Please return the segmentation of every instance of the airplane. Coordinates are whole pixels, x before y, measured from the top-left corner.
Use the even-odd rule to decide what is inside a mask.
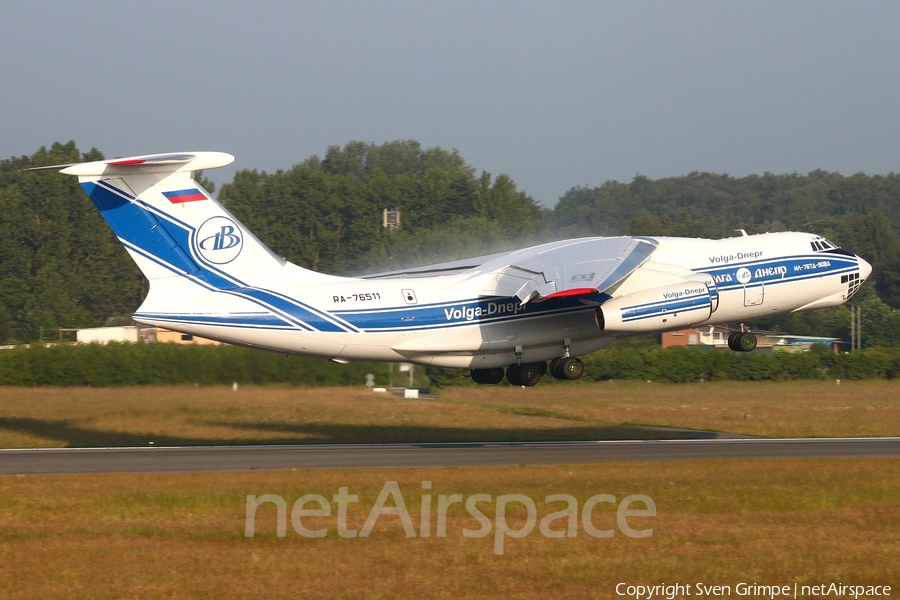
[[[746,321],[776,314],[838,306],[849,300],[872,272],[869,262],[815,234],[792,232],[743,235],[717,240],[646,236],[589,237],[557,241],[508,252],[438,264],[355,277],[332,276],[303,268],[275,254],[194,180],[194,173],[232,164],[234,157],[222,152],[180,152],[44,167],[74,175],[150,283],[149,293],[134,315],[135,321],[241,346],[328,359],[343,364],[353,361],[390,361],[469,369],[474,382],[534,386],[548,370],[554,378],[576,380],[585,369],[579,356],[601,349],[620,337],[726,323],[742,324],[728,339],[732,351],[752,351],[757,342]]]

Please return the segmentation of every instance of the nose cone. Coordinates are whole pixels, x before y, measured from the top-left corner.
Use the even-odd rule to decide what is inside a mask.
[[[864,280],[868,278],[872,271],[872,266],[865,260],[861,257],[857,256],[858,263],[860,271],[860,277]]]

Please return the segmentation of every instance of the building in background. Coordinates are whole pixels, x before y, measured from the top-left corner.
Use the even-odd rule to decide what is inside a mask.
[[[195,345],[219,345],[221,342],[201,337],[161,328],[157,328],[156,341],[160,343],[197,344]]]
[[[136,325],[124,326],[102,327],[81,329],[76,332],[76,342],[80,344],[89,343],[93,343],[106,344],[110,342],[136,343],[140,341],[147,343],[152,343],[157,341],[157,328],[152,326]]]
[[[220,342],[152,326],[138,325],[120,326],[81,329],[76,332],[76,342],[80,344],[87,343],[95,343],[106,344],[110,342],[129,343],[143,342],[148,343],[171,343],[204,345],[211,344],[217,346]]]

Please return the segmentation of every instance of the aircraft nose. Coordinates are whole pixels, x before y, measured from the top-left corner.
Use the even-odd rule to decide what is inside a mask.
[[[858,265],[860,270],[860,276],[862,280],[867,280],[872,271],[872,266],[865,260],[861,257],[857,256]]]

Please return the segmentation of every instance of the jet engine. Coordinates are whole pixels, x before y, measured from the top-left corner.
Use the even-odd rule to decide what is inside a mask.
[[[599,328],[604,331],[617,332],[650,332],[664,330],[678,329],[701,323],[709,319],[717,304],[717,292],[713,281],[688,281],[652,288],[613,298],[596,308],[596,321]]]

